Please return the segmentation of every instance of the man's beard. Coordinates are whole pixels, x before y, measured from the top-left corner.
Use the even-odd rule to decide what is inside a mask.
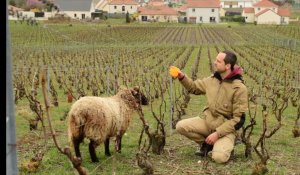
[[[215,72],[219,72],[217,73],[221,74],[227,71],[225,69],[223,70],[217,70],[216,66],[215,68]]]

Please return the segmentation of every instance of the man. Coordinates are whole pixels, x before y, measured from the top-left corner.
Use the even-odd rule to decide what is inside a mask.
[[[218,54],[214,62],[215,72],[213,75],[203,79],[194,81],[184,74],[181,70],[174,66],[170,66],[170,75],[174,78],[178,78],[181,83],[188,91],[190,93],[197,95],[205,94],[207,99],[207,103],[203,111],[203,118],[197,117],[182,120],[177,123],[176,127],[176,131],[199,144],[200,150],[195,154],[201,156],[207,156],[208,151],[212,151],[212,159],[219,163],[224,163],[228,161],[233,149],[237,130],[242,127],[245,121],[245,113],[248,109],[248,100],[247,87],[243,84],[242,73],[242,69],[236,65],[237,58],[235,54],[229,51],[223,51]]]

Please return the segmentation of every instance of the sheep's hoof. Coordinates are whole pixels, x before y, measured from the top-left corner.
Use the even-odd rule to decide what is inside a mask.
[[[93,157],[92,162],[97,163],[95,162],[99,162],[99,159],[98,158],[94,158]]]
[[[110,157],[112,155],[109,153],[105,153],[106,156]]]

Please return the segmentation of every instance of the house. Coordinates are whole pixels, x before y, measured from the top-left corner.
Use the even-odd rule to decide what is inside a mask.
[[[192,23],[219,23],[220,19],[220,1],[218,0],[187,0],[187,8],[186,12],[187,22]]]
[[[257,2],[255,1],[257,0],[220,0],[221,6],[223,8],[238,8],[253,7],[253,3]]]
[[[165,2],[156,0],[154,1],[150,1],[146,6],[138,8],[139,17],[139,21],[145,21],[164,22],[178,22],[178,12],[174,9],[163,3]]]
[[[15,13],[20,12],[25,10],[21,8],[20,8],[10,5],[8,5],[8,9],[10,13]]]
[[[105,11],[108,12],[109,10],[109,8],[108,3],[112,0],[100,0],[98,1],[100,2],[96,3],[95,8],[97,10]]]
[[[20,16],[20,12],[21,13],[25,10],[21,8],[20,8],[10,5],[8,5],[8,12],[9,16],[19,17]]]
[[[255,3],[251,9],[251,7],[247,8],[244,8],[242,15],[243,16],[245,17],[245,21],[249,23],[253,23],[254,22],[258,24],[274,24],[278,25],[283,24],[287,24],[289,23],[289,19],[290,13],[289,9],[280,7],[272,2],[268,0],[262,0],[262,1]]]
[[[109,8],[108,12],[110,16],[118,14],[126,14],[128,12],[129,14],[133,14],[137,12],[138,10],[138,5],[139,5],[136,1],[132,0],[111,0],[108,4],[108,8]]]
[[[54,3],[58,8],[59,9],[59,13],[64,14],[72,18],[73,19],[79,19],[94,18],[95,16],[99,16],[99,12],[96,12],[95,10],[95,6],[98,2],[100,0],[55,0]]]
[[[20,8],[10,5],[8,5],[8,19],[11,20],[18,20],[21,16],[22,18],[22,15],[24,11],[24,9]]]
[[[163,1],[164,0],[150,0],[149,2],[148,0],[148,5],[151,6],[159,6],[168,5],[168,3]]]
[[[247,7],[243,9],[243,11],[242,16],[245,17],[245,22],[248,23],[253,23],[254,21],[254,8],[250,7]]]

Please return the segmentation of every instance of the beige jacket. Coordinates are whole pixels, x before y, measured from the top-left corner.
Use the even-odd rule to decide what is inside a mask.
[[[233,133],[240,128],[241,128],[245,121],[245,113],[248,109],[248,96],[247,89],[243,82],[241,78],[241,70],[235,71],[234,72],[223,80],[218,72],[209,77],[199,80],[194,81],[185,75],[180,81],[184,87],[188,90],[188,92],[196,95],[205,94],[207,98],[207,103],[203,111],[204,113],[204,117],[211,132],[217,131],[220,138],[230,133]]]

